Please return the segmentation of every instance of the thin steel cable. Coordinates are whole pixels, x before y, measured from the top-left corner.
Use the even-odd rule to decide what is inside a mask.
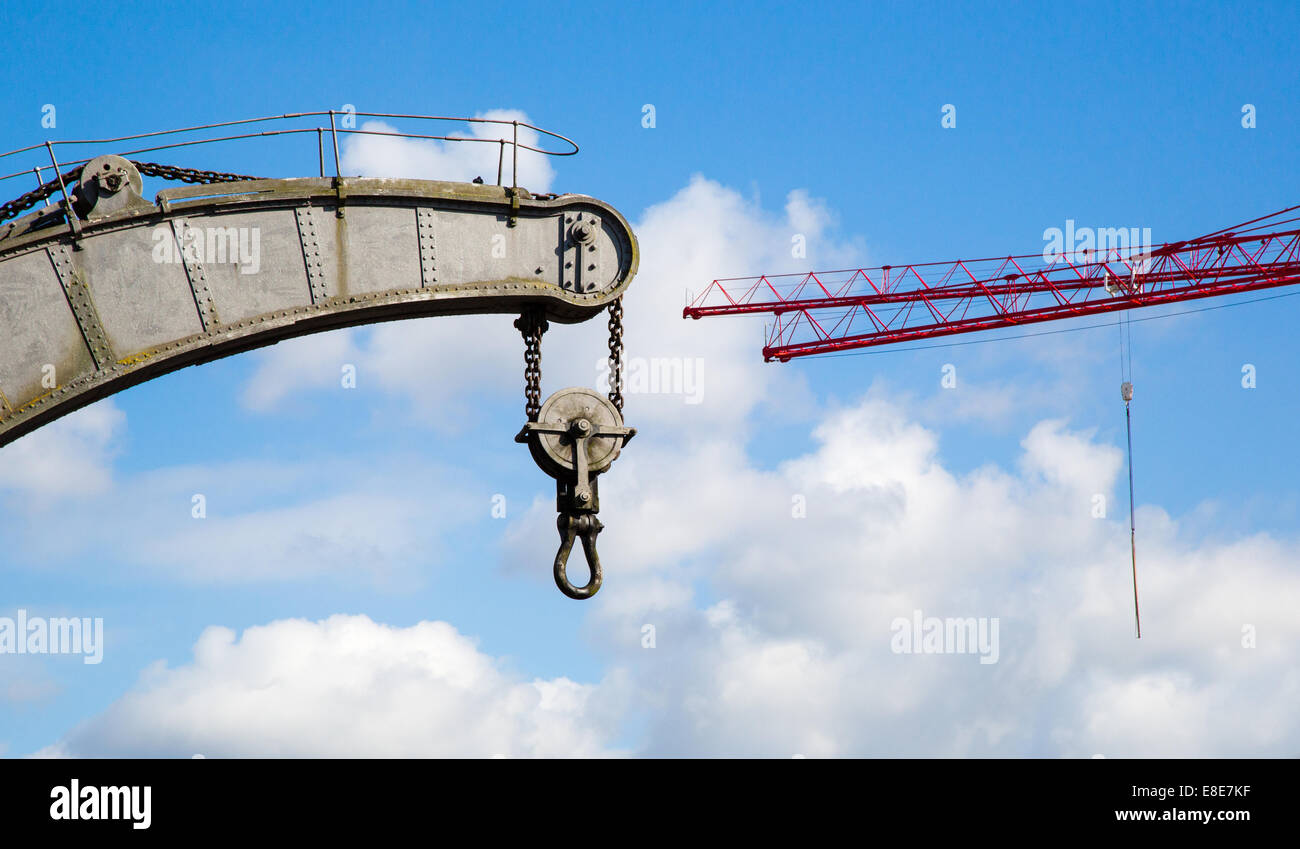
[[[1121,391],[1125,406],[1128,478],[1130,510],[1130,541],[1136,635],[1137,639],[1141,638],[1140,617],[1136,563],[1135,525],[1135,494],[1133,460],[1131,409],[1132,385],[1132,341],[1131,318],[1127,310],[1120,314],[1117,321],[1120,331],[1120,359],[1122,382]]]
[[[1140,618],[1136,564],[1134,501],[1134,477],[1132,459],[1132,434],[1130,405],[1127,401],[1125,405],[1128,446],[1128,462],[1130,506],[1130,535],[1136,633],[1137,639],[1141,638]]]

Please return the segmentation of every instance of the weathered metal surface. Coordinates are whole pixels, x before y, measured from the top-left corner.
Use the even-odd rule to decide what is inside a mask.
[[[173,188],[159,193],[157,202],[96,204],[97,214],[69,225],[52,206],[0,226],[0,445],[91,402],[169,371],[325,329],[413,317],[473,313],[516,313],[538,308],[549,321],[572,323],[592,317],[621,295],[638,269],[637,241],[621,214],[601,201],[577,194],[539,200],[525,191],[496,186],[402,179],[310,178],[232,182]]]
[[[536,417],[525,424],[516,438],[517,442],[526,443],[539,467],[557,481],[557,527],[562,541],[553,564],[554,581],[565,595],[578,600],[591,598],[601,588],[603,573],[596,546],[596,538],[605,526],[595,516],[600,511],[597,477],[609,469],[625,444],[636,435],[636,430],[625,426],[621,413],[613,402],[586,388],[572,387],[555,392],[541,408]],[[589,579],[584,586],[574,586],[567,573],[568,561],[576,538],[580,537],[589,568]]]

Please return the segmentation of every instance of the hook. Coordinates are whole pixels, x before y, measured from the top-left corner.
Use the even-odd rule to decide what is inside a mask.
[[[604,526],[595,515],[588,513],[561,513],[556,520],[561,539],[561,545],[554,562],[554,575],[557,586],[566,596],[578,600],[589,599],[600,589],[603,577],[602,569],[596,547],[596,538]],[[575,539],[580,534],[590,573],[590,578],[586,586],[576,587],[568,580],[566,567]]]

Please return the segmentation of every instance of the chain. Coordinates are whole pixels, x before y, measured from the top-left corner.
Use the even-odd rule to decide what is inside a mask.
[[[142,176],[158,177],[167,180],[189,183],[209,183],[228,182],[259,179],[251,176],[190,169],[154,163],[131,161]],[[60,190],[60,181],[56,179],[48,182],[10,202],[0,205],[0,222],[15,217],[56,193]],[[63,185],[68,186],[79,181],[80,177],[81,167],[77,167],[62,176]]]
[[[623,355],[623,309],[620,297],[610,304],[608,327],[610,334],[608,345],[610,353],[609,357],[610,367],[610,389],[608,397],[611,402],[621,414],[624,405],[623,392],[624,386]]]
[[[184,168],[176,166],[145,162],[132,161],[142,176],[151,176],[174,181],[200,184],[241,181],[263,179],[251,176]]]
[[[48,182],[10,202],[0,205],[0,221],[15,217],[33,206],[37,203],[50,197],[60,189],[60,181],[56,179]],[[67,185],[77,180],[81,170],[79,166],[62,176],[63,183]]]
[[[542,311],[535,308],[527,308],[515,322],[514,326],[521,331],[524,341],[526,415],[529,421],[538,421],[541,405],[541,339],[548,326]]]

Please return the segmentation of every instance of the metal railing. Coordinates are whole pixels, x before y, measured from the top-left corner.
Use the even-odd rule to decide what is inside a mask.
[[[341,176],[339,135],[381,136],[451,142],[498,144],[497,186],[503,184],[506,145],[511,147],[512,186],[518,188],[519,149],[549,156],[572,156],[580,150],[576,142],[564,136],[523,121],[480,117],[460,117],[391,113],[363,112],[351,110],[327,110],[314,112],[293,113],[229,121],[108,138],[50,140],[0,154],[0,163],[16,163],[25,154],[43,151],[48,162],[0,175],[0,183],[34,174],[39,187],[43,182],[45,169],[52,169],[57,179],[66,167],[83,165],[94,157],[59,159],[56,149],[79,146],[93,146],[98,148],[94,155],[112,152],[125,157],[146,153],[238,140],[307,134],[316,134],[320,176],[326,176],[326,153],[325,136],[329,136],[333,155],[335,176]],[[339,127],[336,117],[366,118],[491,125],[509,129],[508,135],[496,137],[405,132]],[[315,126],[279,128],[212,136],[211,131],[328,117],[328,127],[322,121]],[[567,144],[573,150],[549,150],[519,141],[521,127]],[[125,150],[105,151],[105,146],[137,141],[158,139],[192,133],[206,134],[210,137],[179,139],[165,143]]]

